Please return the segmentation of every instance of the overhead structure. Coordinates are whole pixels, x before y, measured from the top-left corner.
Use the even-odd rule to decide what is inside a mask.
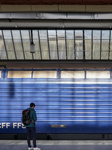
[[[63,68],[59,62],[65,61],[63,63],[64,67],[68,65],[68,68],[73,68],[78,66],[73,64],[80,61],[83,63],[81,66],[85,64],[93,61],[95,62],[98,61],[102,63],[104,61],[109,64],[112,60],[112,29],[111,31],[112,23],[112,13],[42,13],[36,12],[30,13],[0,13],[0,54],[1,66],[4,65],[10,68],[18,67],[16,63],[15,67],[13,62],[10,66],[11,61],[18,61],[23,63],[26,61],[38,61],[38,64],[39,65],[35,64],[35,68],[42,68],[42,66],[39,62],[43,63],[44,67],[48,68],[51,66],[47,62],[52,63],[52,68],[56,68],[53,61],[58,64],[59,64],[58,68]],[[20,68],[21,67],[25,66],[26,69],[26,64],[22,65],[18,64]],[[28,65],[31,69],[34,64],[32,66]],[[70,61],[72,63],[65,64]]]
[[[55,0],[57,1],[53,0],[46,0],[48,1],[44,0],[38,0],[40,1],[34,0],[30,0],[32,1],[27,0],[23,1],[24,0],[15,0],[17,1],[11,0],[6,1],[8,0],[0,0],[0,2],[2,5],[5,4],[12,4],[10,5],[17,4],[22,4],[27,5],[31,4],[44,5],[49,5],[60,4],[64,4],[62,5],[67,4],[65,5],[69,4],[68,5],[72,4],[79,5],[107,5],[112,4],[112,1],[110,0],[82,0],[84,1],[80,0],[74,0],[76,1],[72,0],[68,0],[70,1],[66,0],[62,1],[64,0]]]
[[[49,30],[41,29],[43,30],[35,29],[33,30],[0,30],[0,59],[3,60],[112,60],[112,30],[102,30],[96,29],[98,30],[82,29],[62,29]],[[36,53],[29,53],[31,52],[31,48],[32,44],[34,46],[32,50],[32,51]]]

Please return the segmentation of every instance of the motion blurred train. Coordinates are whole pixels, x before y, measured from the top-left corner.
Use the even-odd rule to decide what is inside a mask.
[[[104,69],[96,70],[84,70],[86,69],[80,70],[51,70],[41,70],[9,69],[1,69],[0,72],[1,75],[0,82],[0,133],[26,133],[25,128],[21,121],[22,111],[27,108],[28,108],[31,102],[34,102],[36,105],[35,109],[37,114],[36,131],[38,133],[55,134],[59,133],[60,134],[76,134],[80,133],[84,134],[87,133],[112,133],[112,87],[111,70],[102,70]]]

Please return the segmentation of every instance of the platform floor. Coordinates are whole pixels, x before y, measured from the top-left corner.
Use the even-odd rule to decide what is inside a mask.
[[[37,144],[40,149],[41,147],[41,150],[112,150],[112,140],[44,140],[46,141],[42,140],[37,140]],[[0,150],[27,150],[27,142],[24,140],[0,140]]]

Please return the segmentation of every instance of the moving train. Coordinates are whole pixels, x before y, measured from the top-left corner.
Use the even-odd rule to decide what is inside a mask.
[[[111,69],[106,70],[102,69],[98,70],[99,69],[93,70],[69,70],[53,69],[49,70],[27,69],[1,69],[0,72],[1,77],[0,80],[0,133],[26,133],[25,128],[21,121],[22,113],[24,109],[28,108],[31,102],[34,102],[36,105],[35,109],[37,114],[36,131],[38,133],[50,133],[54,134],[61,133],[71,134],[80,133],[112,133],[112,88]]]

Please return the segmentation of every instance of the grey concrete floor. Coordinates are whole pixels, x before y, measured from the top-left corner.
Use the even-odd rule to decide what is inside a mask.
[[[42,140],[37,140],[37,144],[40,149],[41,147],[41,150],[112,150],[112,141],[110,140],[44,140],[46,141]],[[0,140],[0,150],[27,150],[27,142],[24,140]]]

